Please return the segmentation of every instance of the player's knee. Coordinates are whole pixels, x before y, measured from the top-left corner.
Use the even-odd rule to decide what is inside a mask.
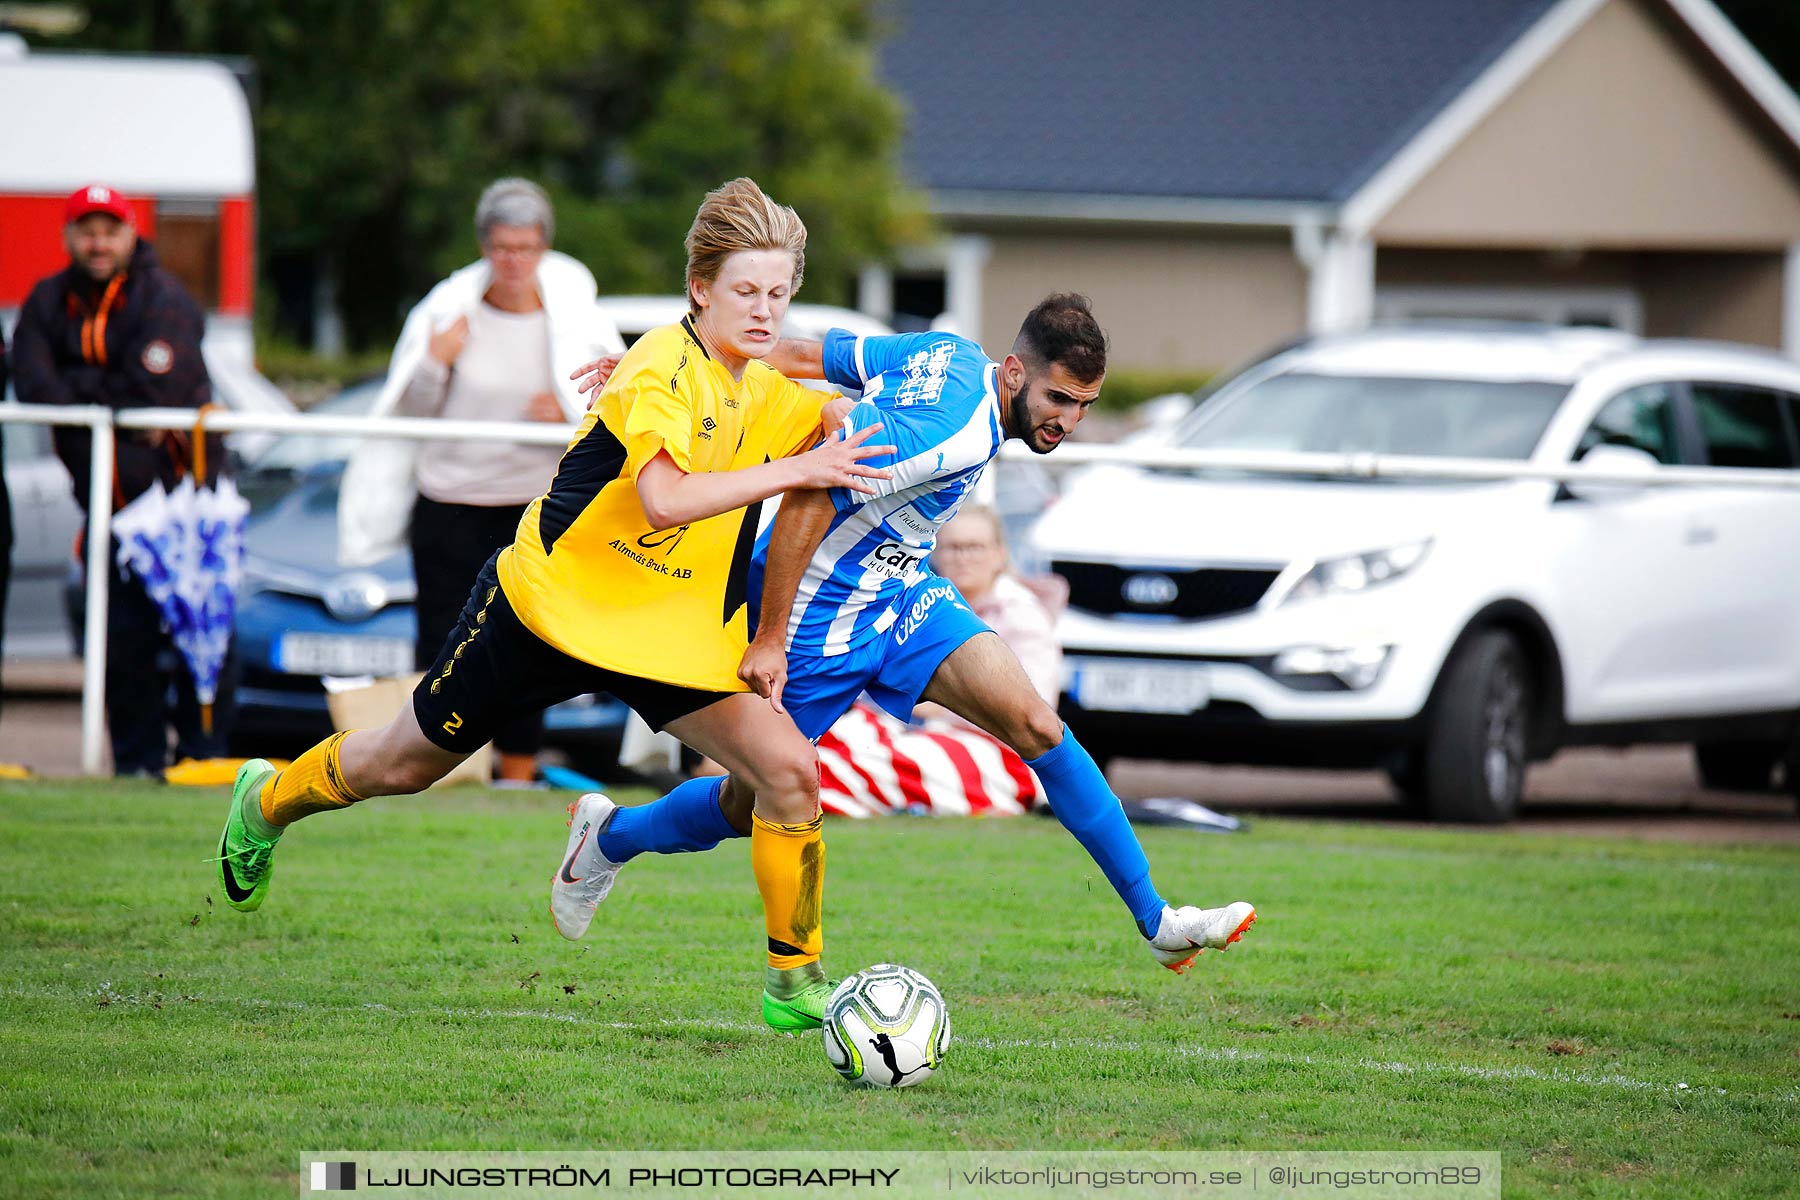
[[[809,744],[802,743],[799,748],[770,756],[769,760],[759,765],[755,786],[756,809],[765,819],[782,823],[803,823],[817,816],[819,800],[819,778],[816,750]]]
[[[1034,702],[1025,705],[1015,716],[1012,722],[1012,736],[1008,739],[1014,749],[1025,759],[1034,759],[1048,753],[1061,743],[1063,736],[1063,722],[1055,710],[1041,700],[1034,698]]]

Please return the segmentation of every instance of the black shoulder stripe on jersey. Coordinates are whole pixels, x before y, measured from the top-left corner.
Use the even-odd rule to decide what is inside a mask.
[[[746,605],[749,564],[758,534],[762,501],[758,501],[746,508],[735,546],[723,597],[722,627],[729,624],[738,610]]]
[[[703,356],[710,360],[710,353],[699,337],[691,315],[684,315],[681,322],[681,326],[695,346],[699,348]]]
[[[563,455],[552,485],[539,507],[539,538],[546,554],[550,553],[557,542],[606,485],[620,477],[626,458],[625,447],[598,418],[587,434]]]

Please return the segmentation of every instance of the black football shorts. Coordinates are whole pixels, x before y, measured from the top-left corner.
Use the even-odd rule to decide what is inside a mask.
[[[540,710],[586,693],[608,693],[633,709],[655,730],[735,693],[693,689],[612,671],[575,659],[544,641],[521,623],[498,582],[495,554],[484,566],[462,611],[432,665],[413,693],[414,712],[427,739],[451,753],[471,753],[486,743],[509,718]]]

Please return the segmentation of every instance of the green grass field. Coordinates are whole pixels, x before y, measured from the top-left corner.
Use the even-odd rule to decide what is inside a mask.
[[[1241,944],[1177,977],[1154,966],[1099,872],[1052,821],[893,821],[828,826],[827,960],[840,969],[899,960],[931,976],[948,996],[957,1037],[943,1072],[903,1092],[852,1091],[828,1069],[816,1038],[776,1037],[757,1023],[762,927],[745,845],[631,865],[583,944],[560,940],[545,913],[547,880],[563,844],[563,797],[473,791],[370,804],[300,825],[283,844],[268,905],[252,916],[225,909],[202,859],[214,851],[224,792],[39,782],[0,792],[0,1196],[292,1196],[301,1150],[779,1148],[1501,1149],[1508,1196],[1793,1196],[1800,1165],[1800,853],[1266,820],[1239,836],[1143,831],[1160,888],[1175,901],[1254,900],[1261,919]]]

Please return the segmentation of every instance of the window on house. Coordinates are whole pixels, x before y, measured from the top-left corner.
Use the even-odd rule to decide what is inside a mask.
[[[916,332],[930,329],[933,321],[944,312],[948,304],[946,276],[942,270],[896,272],[893,278],[893,327],[899,332]]]
[[[1638,334],[1642,329],[1642,300],[1631,289],[1435,285],[1380,288],[1375,299],[1375,316],[1388,322],[1429,321],[1500,321],[1615,329]]]

